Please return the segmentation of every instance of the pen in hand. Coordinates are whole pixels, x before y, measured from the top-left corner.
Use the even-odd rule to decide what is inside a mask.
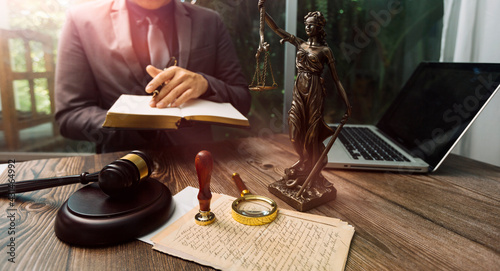
[[[171,57],[164,70],[172,66],[176,66],[177,65],[177,61],[175,57]],[[158,95],[160,91],[165,85],[165,83],[163,83],[160,85],[154,90],[152,98],[153,99]]]

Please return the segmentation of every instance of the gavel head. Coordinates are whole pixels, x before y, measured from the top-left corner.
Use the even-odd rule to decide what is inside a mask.
[[[142,180],[150,176],[153,168],[153,161],[143,152],[135,150],[121,158],[107,165],[99,172],[98,181],[100,189],[105,193],[112,197],[121,197],[129,195],[132,193]]]

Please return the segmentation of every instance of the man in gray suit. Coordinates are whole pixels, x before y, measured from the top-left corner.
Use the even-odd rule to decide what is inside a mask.
[[[137,148],[147,148],[154,142],[154,147],[211,140],[211,131],[208,125],[197,125],[174,132],[158,131],[122,131],[106,129],[101,127],[107,111],[122,93],[148,95],[163,82],[168,82],[157,97],[151,100],[150,106],[157,107],[176,106],[192,98],[201,98],[218,102],[230,102],[243,114],[248,113],[250,105],[250,96],[247,83],[244,77],[229,35],[219,16],[213,11],[176,0],[102,0],[82,4],[68,11],[65,25],[62,32],[58,50],[58,60],[56,72],[56,119],[60,126],[61,134],[69,138],[96,142],[99,150],[103,152]],[[164,35],[165,45],[169,55],[178,59],[177,66],[166,69],[152,66],[148,48],[147,34],[150,18],[158,17],[158,25]]]

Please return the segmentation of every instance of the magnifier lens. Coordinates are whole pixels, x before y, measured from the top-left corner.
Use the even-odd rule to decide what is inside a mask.
[[[272,222],[276,218],[277,212],[277,205],[275,201],[269,198],[261,196],[247,194],[245,196],[235,200],[232,205],[233,212],[232,213],[234,219],[239,222],[243,224],[250,225],[261,225],[266,224]]]
[[[238,173],[234,173],[232,178],[243,196],[232,202],[232,213],[233,219],[242,224],[254,226],[263,225],[272,222],[276,217],[278,212],[277,205],[275,201],[267,197],[250,194],[240,177]]]
[[[268,203],[263,201],[257,200],[247,200],[245,201],[241,201],[236,207],[237,211],[241,214],[247,216],[266,216],[272,213],[273,207]]]

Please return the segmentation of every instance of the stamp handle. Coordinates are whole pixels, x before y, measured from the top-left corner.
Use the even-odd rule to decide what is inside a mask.
[[[199,152],[196,156],[195,161],[195,165],[197,173],[199,184],[199,189],[198,198],[200,206],[200,211],[210,211],[210,203],[212,196],[210,189],[210,185],[211,175],[213,167],[213,161],[211,153],[205,150]]]

